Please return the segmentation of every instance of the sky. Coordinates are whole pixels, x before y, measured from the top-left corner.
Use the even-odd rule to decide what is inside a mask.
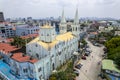
[[[0,0],[0,12],[1,10],[4,14],[4,17],[7,18],[11,18],[26,17],[30,17],[30,16],[34,18],[42,18],[49,17],[54,16],[52,17],[57,17],[61,16],[61,14],[64,7],[65,16],[68,18],[69,16],[69,18],[73,18],[75,14],[76,8],[78,8],[79,12],[79,17],[110,17],[120,19],[120,0]]]

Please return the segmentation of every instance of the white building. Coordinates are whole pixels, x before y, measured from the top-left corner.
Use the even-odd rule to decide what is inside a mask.
[[[40,60],[40,61],[43,60],[42,62],[38,62],[40,63],[36,66],[39,66],[40,64],[44,69],[48,70],[45,72],[42,68],[41,72],[42,70],[44,74],[40,75],[38,73],[38,76],[40,76],[46,80],[48,77],[49,79],[49,77],[53,70],[54,70],[58,67],[63,64],[68,60],[71,58],[73,52],[78,50],[78,41],[77,37],[74,36],[71,32],[67,32],[63,34],[57,35],[56,35],[55,31],[55,27],[53,27],[49,25],[46,25],[40,28],[41,31],[39,33],[39,37],[38,37],[26,45],[26,49],[27,55],[28,53],[30,57],[31,56]],[[43,63],[43,61],[45,65],[41,65]],[[48,68],[50,69],[47,69]]]
[[[3,35],[5,36],[3,37],[11,37],[15,36],[15,30],[13,26],[11,24],[1,23],[0,26],[0,31],[2,34]]]
[[[16,53],[12,54],[9,49],[11,49],[15,50],[15,47],[11,48],[8,48],[0,46],[3,49],[0,51],[0,55],[2,56],[6,63],[8,63],[10,67],[10,72],[16,76],[20,79],[24,79],[24,80],[29,78],[33,80],[43,80],[41,79],[47,80],[52,73],[52,71],[64,64],[68,60],[70,60],[73,55],[73,53],[77,51],[78,49],[79,25],[79,21],[77,17],[78,17],[78,11],[76,11],[76,14],[74,22],[72,28],[72,32],[67,32],[67,28],[66,23],[64,16],[64,10],[62,15],[63,15],[60,25],[60,33],[62,34],[56,35],[55,28],[55,27],[48,25],[50,24],[43,25],[45,26],[40,27],[39,36],[30,42],[26,45],[26,54],[20,53]],[[18,36],[23,34],[20,33],[28,34],[25,32],[28,32],[29,28],[23,28],[19,31]],[[15,77],[13,80],[17,80]],[[30,30],[31,31],[32,33],[34,32]],[[34,29],[35,31],[37,30],[35,29]],[[8,46],[7,44],[6,46]]]
[[[80,38],[80,27],[78,14],[78,10],[77,8],[75,15],[74,21],[72,25],[72,33],[78,37],[79,40]]]
[[[80,33],[81,31],[79,21],[78,13],[78,9],[76,9],[76,11],[74,21],[71,25],[73,35],[75,35],[79,40],[80,38]],[[63,34],[67,32],[67,23],[65,19],[64,12],[64,11],[63,9],[62,16],[62,17],[59,28],[60,30],[60,34]]]
[[[115,31],[115,34],[113,35],[116,35],[120,36],[120,31],[119,30]]]
[[[26,24],[27,25],[20,25],[16,26],[16,36],[24,36],[30,34],[38,33],[39,29],[39,26],[30,26]]]
[[[59,26],[60,32],[60,34],[63,34],[67,32],[67,25],[64,14],[64,9],[62,13],[62,18]]]

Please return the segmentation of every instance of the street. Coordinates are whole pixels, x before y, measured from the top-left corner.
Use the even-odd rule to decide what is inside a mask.
[[[82,65],[83,63],[83,65],[79,71],[79,76],[75,78],[77,79],[75,80],[102,80],[98,77],[98,73],[99,75],[101,71],[101,63],[98,63],[102,60],[102,56],[101,56],[104,52],[103,51],[103,47],[99,47],[95,46],[92,44],[87,40],[86,40],[89,46],[92,51],[90,55],[91,56],[86,57],[87,59],[86,60],[82,60],[81,58],[80,62]]]

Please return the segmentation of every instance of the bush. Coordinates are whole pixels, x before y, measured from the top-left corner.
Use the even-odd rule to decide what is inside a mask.
[[[61,71],[53,74],[50,76],[50,80],[57,80],[55,79],[60,80],[73,80],[76,76],[76,75],[73,71],[73,66],[72,62],[69,62],[65,71]]]

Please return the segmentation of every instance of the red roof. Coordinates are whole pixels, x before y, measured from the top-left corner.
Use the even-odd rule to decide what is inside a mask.
[[[7,55],[8,54],[12,51],[13,51],[18,49],[20,49],[15,46],[11,46],[10,44],[4,43],[0,43],[0,50],[4,51]]]
[[[30,59],[30,56],[25,55],[24,57],[23,54],[24,53],[15,53],[14,55],[13,53],[12,59],[13,59],[19,62],[29,62],[34,63],[38,61],[37,59]]]
[[[6,38],[7,42],[12,42],[13,40],[13,38],[7,38],[7,40]]]
[[[30,56],[23,56],[23,53],[19,52],[20,53],[14,53],[12,57],[13,59],[19,62],[29,62],[34,63],[38,61],[37,59],[30,59]],[[16,46],[11,46],[10,44],[4,43],[0,43],[0,50],[4,51],[6,53],[4,54],[8,54],[12,51],[20,49],[15,47]]]
[[[20,37],[24,39],[35,37],[39,36],[37,35],[39,34],[28,34],[30,35],[22,36]]]

